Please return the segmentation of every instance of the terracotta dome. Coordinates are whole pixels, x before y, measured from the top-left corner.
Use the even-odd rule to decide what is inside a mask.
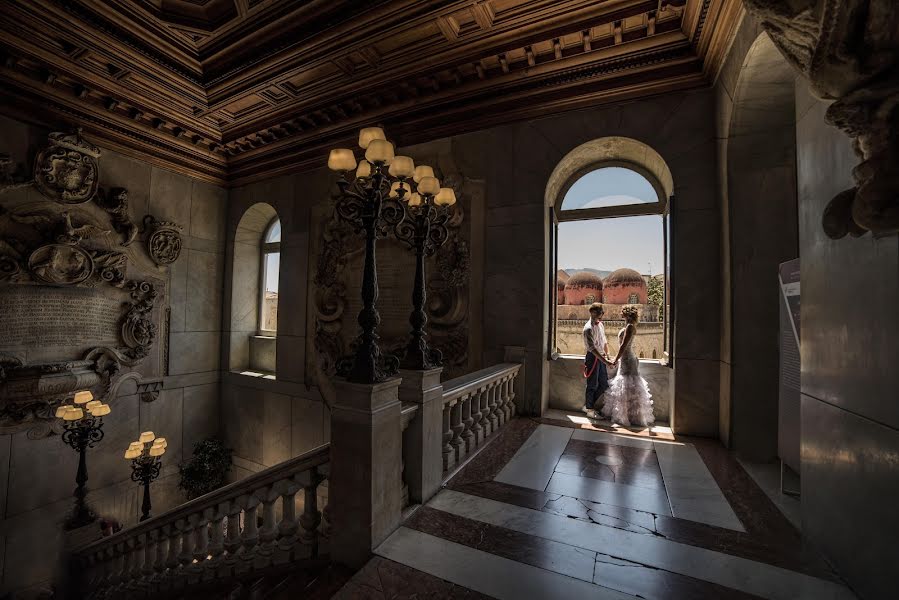
[[[612,304],[647,304],[647,285],[642,275],[633,269],[621,268],[612,273],[603,281],[604,297],[605,302]]]
[[[580,271],[571,276],[565,284],[565,304],[571,305],[590,304],[603,301],[603,283],[601,277],[597,274],[586,271]]]
[[[563,270],[559,270],[557,273],[556,285],[557,287],[557,304],[562,305],[566,304],[565,299],[565,287],[567,280],[571,277]]]

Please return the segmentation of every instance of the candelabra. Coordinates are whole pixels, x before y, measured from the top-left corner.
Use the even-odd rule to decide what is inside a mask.
[[[412,297],[413,308],[409,320],[412,329],[401,365],[407,369],[420,370],[433,368],[442,365],[442,353],[437,349],[428,348],[425,329],[427,315],[425,310],[426,292],[425,258],[432,256],[448,239],[447,225],[450,215],[448,208],[456,202],[455,193],[451,188],[441,188],[430,166],[421,165],[415,168],[412,182],[400,182],[394,189],[398,197],[404,201],[405,218],[394,226],[396,237],[415,252],[416,263]]]
[[[153,432],[141,432],[138,440],[130,444],[124,455],[125,459],[131,461],[132,472],[131,477],[132,481],[143,485],[143,496],[141,522],[149,518],[151,509],[150,484],[159,476],[161,469],[161,457],[165,452],[167,445],[165,438],[156,438]]]
[[[73,494],[75,498],[75,506],[72,514],[66,522],[66,529],[74,529],[89,524],[97,518],[86,502],[86,484],[88,480],[86,457],[86,448],[93,447],[103,439],[103,417],[112,411],[108,405],[94,399],[91,391],[80,391],[75,394],[72,404],[62,404],[56,411],[56,417],[63,419],[65,430],[62,435],[62,440],[79,453],[79,464],[76,476],[76,488]]]
[[[361,294],[363,306],[359,313],[357,321],[361,329],[354,355],[337,361],[337,373],[352,382],[369,384],[379,382],[396,373],[400,362],[396,357],[382,353],[378,345],[377,327],[381,320],[377,310],[378,288],[375,247],[377,238],[386,236],[389,227],[394,226],[404,218],[404,211],[396,200],[389,197],[391,184],[400,182],[413,175],[414,168],[411,158],[394,155],[393,145],[385,139],[383,129],[376,128],[364,128],[360,133],[359,144],[365,151],[365,160],[358,164],[351,149],[336,149],[331,151],[328,162],[329,169],[340,172],[343,176],[338,182],[339,192],[335,199],[335,210],[340,219],[352,225],[357,232],[365,231],[365,256]]]

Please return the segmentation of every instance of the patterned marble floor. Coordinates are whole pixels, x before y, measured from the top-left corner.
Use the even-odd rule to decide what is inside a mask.
[[[703,599],[707,598],[844,599],[855,598],[816,554],[804,547],[797,531],[742,468],[716,441],[675,437],[665,428],[631,432],[562,413],[549,413],[545,419],[516,419],[459,471],[427,505],[419,508],[376,551],[376,556],[334,598],[617,598]]]

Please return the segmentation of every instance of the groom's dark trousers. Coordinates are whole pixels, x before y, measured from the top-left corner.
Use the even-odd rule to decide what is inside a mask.
[[[586,379],[585,406],[589,409],[593,409],[595,403],[609,386],[607,369],[605,363],[599,359],[592,353],[588,353],[585,357],[584,372]]]

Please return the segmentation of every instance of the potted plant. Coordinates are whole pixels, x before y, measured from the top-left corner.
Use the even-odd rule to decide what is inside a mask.
[[[232,461],[232,449],[225,447],[222,441],[215,438],[211,438],[198,442],[194,445],[193,456],[190,460],[179,465],[180,477],[179,488],[185,491],[188,499],[193,499],[208,493],[224,485],[226,476],[231,467]]]

